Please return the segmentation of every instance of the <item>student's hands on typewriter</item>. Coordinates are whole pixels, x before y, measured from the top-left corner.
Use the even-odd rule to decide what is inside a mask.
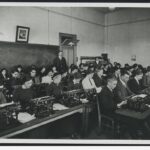
[[[122,101],[121,103],[117,104],[117,108],[121,108],[122,106],[127,104],[127,100]]]

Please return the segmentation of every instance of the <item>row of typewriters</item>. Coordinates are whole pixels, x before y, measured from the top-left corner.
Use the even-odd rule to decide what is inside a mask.
[[[49,116],[55,113],[53,105],[54,105],[55,99],[53,96],[44,96],[46,97],[34,98],[36,99],[31,99],[30,102],[28,109],[26,111],[31,114],[33,115],[34,114],[36,119],[38,119]],[[64,91],[63,96],[60,102],[63,105],[67,107],[65,108],[70,108],[78,105],[82,105],[84,100],[84,102],[90,102],[92,98],[92,97],[96,95],[95,90],[91,90],[87,92],[83,91],[85,90],[77,89],[79,90],[74,90],[65,92]],[[22,111],[21,108],[20,104],[16,103],[10,103],[8,104],[0,105],[0,130],[2,130],[6,128],[11,127],[11,123],[18,119],[18,114]],[[144,112],[149,109],[150,105],[150,87],[145,89],[144,89],[140,95],[133,95],[127,98],[127,103],[124,107],[124,108],[143,113]],[[85,99],[86,96],[86,101]]]

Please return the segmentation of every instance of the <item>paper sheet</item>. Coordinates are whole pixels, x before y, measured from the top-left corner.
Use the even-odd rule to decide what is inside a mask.
[[[14,104],[13,100],[12,102],[8,103],[0,104],[0,106],[1,108],[7,106]]]
[[[30,115],[29,113],[25,112],[20,112],[18,115],[18,121],[22,123],[25,123],[30,121],[36,118],[34,115]]]
[[[97,93],[100,93],[102,89],[102,87],[98,87],[100,88],[96,88]]]
[[[56,103],[54,104],[53,105],[53,110],[64,110],[69,108],[61,104],[57,103]]]
[[[140,95],[133,96],[132,98],[141,97],[139,98],[144,98],[148,95],[144,94],[140,94]]]

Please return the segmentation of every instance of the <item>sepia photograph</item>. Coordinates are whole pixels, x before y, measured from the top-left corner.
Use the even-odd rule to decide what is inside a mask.
[[[0,145],[10,143],[16,144],[21,143],[27,144],[31,143],[38,144],[70,144],[68,145],[85,144],[89,145],[96,144],[104,145],[129,144],[150,144],[150,43],[150,5],[139,6],[133,4],[131,5],[106,4],[100,5],[86,5],[61,4],[53,5],[43,4],[24,5],[22,4],[14,6],[8,5],[4,6],[0,5],[0,109]]]

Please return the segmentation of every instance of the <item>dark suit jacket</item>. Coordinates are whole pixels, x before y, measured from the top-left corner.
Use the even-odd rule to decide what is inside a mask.
[[[52,82],[51,84],[46,87],[46,92],[48,96],[53,96],[57,99],[55,100],[58,101],[62,98],[62,88],[61,84],[57,85],[56,84]]]
[[[107,86],[103,87],[103,88],[100,94],[99,98],[101,111],[103,114],[110,115],[111,116],[113,112],[117,109],[117,104],[114,98],[114,95],[112,91],[111,92]]]
[[[136,94],[139,94],[142,89],[142,86],[140,81],[139,84],[137,82],[135,78],[133,78],[128,81],[128,85],[131,91]]]
[[[104,84],[104,80],[101,76],[101,79],[97,74],[96,72],[93,76],[93,79],[95,83],[96,87],[104,86],[105,82]]]
[[[115,95],[116,102],[118,103],[124,100],[125,100],[125,98],[133,94],[128,87],[129,86],[125,87],[119,79],[116,87],[114,91]]]
[[[98,64],[95,60],[94,65],[95,69],[96,68],[100,66],[101,66],[101,62],[98,62]]]
[[[58,72],[62,73],[68,69],[65,58],[63,56],[61,60],[60,61],[59,57],[56,57],[53,62],[53,65],[55,65],[57,69]]]

